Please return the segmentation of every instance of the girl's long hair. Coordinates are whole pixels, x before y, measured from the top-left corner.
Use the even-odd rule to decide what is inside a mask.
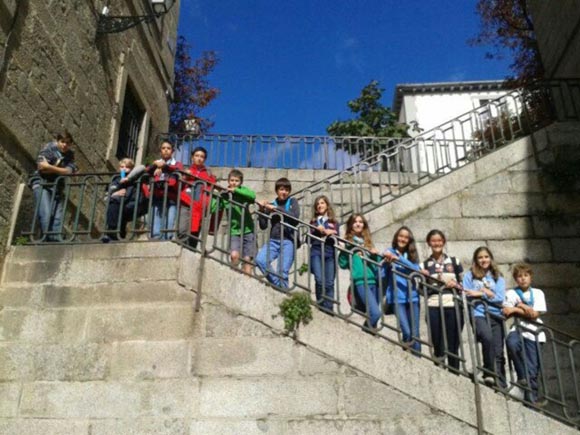
[[[399,235],[401,231],[407,231],[409,234],[409,242],[403,252],[404,253],[406,252],[409,260],[414,263],[418,263],[419,259],[414,236],[411,230],[406,226],[402,226],[395,232],[392,243],[392,247],[396,250],[398,249],[397,240]]]
[[[320,200],[324,200],[327,206],[327,215],[329,220],[335,222],[336,222],[335,213],[333,209],[333,207],[329,199],[326,195],[320,195],[314,200],[312,213],[312,220],[316,220],[318,216],[317,209],[317,204]]]
[[[357,217],[360,217],[362,219],[363,223],[362,237],[364,241],[364,247],[371,250],[374,246],[371,238],[369,226],[367,221],[362,214],[352,214],[349,218],[346,224],[346,230],[345,239],[348,241],[353,241],[354,236],[353,225]]]
[[[477,248],[474,252],[472,260],[472,265],[471,270],[474,278],[481,279],[485,277],[487,271],[483,269],[478,265],[477,260],[478,255],[485,250],[491,258],[490,267],[490,271],[494,279],[497,280],[502,274],[494,260],[492,252],[486,246],[482,246]]]

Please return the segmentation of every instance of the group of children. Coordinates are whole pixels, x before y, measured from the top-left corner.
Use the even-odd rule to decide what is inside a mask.
[[[287,178],[279,178],[275,184],[276,198],[272,201],[257,201],[255,192],[243,185],[243,173],[235,169],[228,174],[227,188],[221,196],[210,201],[211,184],[216,181],[205,166],[207,151],[199,146],[191,153],[191,167],[186,170],[173,158],[173,146],[167,140],[160,148],[161,158],[145,169],[154,179],[151,237],[172,238],[177,205],[181,201],[179,235],[193,235],[194,247],[199,235],[201,218],[206,206],[214,213],[220,211],[227,213],[229,224],[229,243],[231,263],[236,266],[241,260],[244,273],[252,273],[253,261],[270,283],[283,289],[289,288],[288,278],[297,250],[304,241],[309,245],[310,271],[314,276],[317,305],[326,313],[334,313],[336,268],[350,269],[352,304],[367,317],[363,328],[368,331],[378,328],[384,314],[396,314],[403,343],[416,354],[421,351],[420,330],[420,302],[423,296],[427,307],[427,320],[435,358],[441,362],[447,357],[448,368],[458,371],[460,363],[460,337],[466,320],[459,302],[465,294],[477,341],[482,344],[483,380],[486,384],[506,387],[504,343],[513,362],[520,386],[529,401],[536,402],[538,398],[539,354],[540,344],[546,341],[545,334],[538,329],[539,315],[547,311],[543,291],[531,287],[533,272],[528,265],[520,264],[513,267],[513,276],[518,286],[506,293],[505,281],[495,263],[492,252],[486,247],[478,247],[473,254],[471,267],[465,273],[461,264],[456,258],[445,253],[446,238],[442,231],[432,230],[427,234],[426,241],[431,251],[427,259],[421,263],[412,231],[404,225],[395,232],[391,245],[381,252],[373,245],[369,225],[363,214],[354,214],[348,219],[344,233],[345,244],[339,244],[339,225],[329,198],[321,194],[314,201],[308,235],[304,240],[297,228],[301,209],[298,201],[290,195],[293,186]],[[259,225],[262,230],[269,229],[269,241],[257,250],[254,223],[249,204],[257,204]],[[138,206],[133,204],[120,218],[117,211],[111,213],[107,229],[117,228]],[[503,317],[514,317],[519,319],[505,338]],[[137,190],[123,187],[115,191],[130,198]],[[412,273],[425,275],[425,286],[418,285],[416,279],[408,277]],[[180,178],[171,175],[179,170],[187,184],[177,188]],[[122,160],[121,171],[131,169],[133,162]],[[119,185],[130,178],[121,173]],[[277,259],[277,269],[271,266]]]

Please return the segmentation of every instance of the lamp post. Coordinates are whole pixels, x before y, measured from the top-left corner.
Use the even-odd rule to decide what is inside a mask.
[[[97,25],[97,34],[117,33],[122,32],[138,25],[141,23],[148,23],[168,13],[175,4],[177,0],[149,0],[151,10],[149,14],[133,16],[111,16],[109,7],[105,6],[99,15]]]

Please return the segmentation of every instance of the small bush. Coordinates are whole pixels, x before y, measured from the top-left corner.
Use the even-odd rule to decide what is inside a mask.
[[[284,319],[285,330],[289,333],[296,331],[300,324],[307,325],[312,319],[312,310],[310,296],[308,293],[294,293],[280,304],[280,313]]]
[[[29,237],[25,236],[19,236],[14,240],[13,244],[17,246],[21,246],[26,245],[30,242]]]

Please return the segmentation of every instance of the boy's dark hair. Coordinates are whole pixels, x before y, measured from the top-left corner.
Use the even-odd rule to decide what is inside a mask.
[[[61,141],[66,143],[70,146],[74,144],[74,140],[72,136],[68,130],[65,130],[64,132],[56,134],[56,139],[57,141]]]
[[[533,271],[530,265],[525,263],[517,263],[519,264],[515,264],[512,268],[512,275],[515,280],[519,274],[522,273],[527,273],[531,276],[533,276]]]
[[[163,139],[159,144],[159,148],[160,150],[163,144],[168,144],[170,145],[172,150],[176,149],[175,148],[173,143],[167,139]]]
[[[279,178],[275,183],[275,190],[276,192],[281,188],[283,187],[288,189],[291,193],[292,188],[291,183],[287,178],[283,177],[281,178]]]
[[[195,148],[194,148],[192,152],[191,153],[190,157],[193,157],[196,152],[201,151],[204,153],[206,160],[207,158],[207,153],[208,155],[206,148],[202,147],[203,146],[199,146]]]
[[[228,181],[229,179],[229,178],[234,177],[239,178],[242,184],[243,184],[244,177],[242,172],[240,170],[236,169],[232,169],[229,173],[228,176]]]

